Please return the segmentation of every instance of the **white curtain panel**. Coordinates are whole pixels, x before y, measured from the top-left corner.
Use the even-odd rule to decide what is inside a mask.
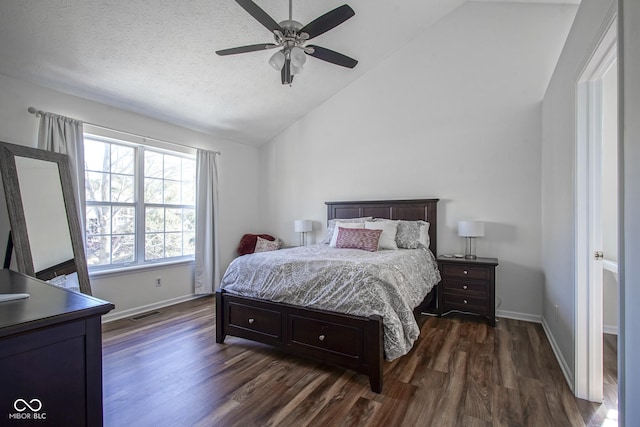
[[[219,287],[220,281],[220,261],[218,245],[217,225],[218,215],[218,188],[217,153],[205,150],[198,150],[196,161],[196,229],[195,260],[195,294],[209,294]]]
[[[80,221],[82,234],[84,237],[85,229],[85,186],[84,155],[83,122],[77,120],[47,112],[42,112],[40,120],[38,138],[38,148],[59,153],[66,154],[69,158],[71,172],[71,176],[78,215]]]

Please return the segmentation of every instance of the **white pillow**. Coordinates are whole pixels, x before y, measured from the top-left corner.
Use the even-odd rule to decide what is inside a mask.
[[[339,230],[340,227],[344,228],[361,229],[365,228],[364,222],[336,222],[333,234],[329,244],[330,247],[336,247],[336,243]]]
[[[429,233],[430,223],[428,222],[424,222],[425,226],[421,227],[420,239],[420,243],[426,247],[427,248],[429,248],[430,244],[430,240]]]
[[[375,230],[382,230],[378,245],[378,249],[386,249],[397,250],[398,248],[396,241],[396,237],[398,224],[398,221],[388,220],[390,221],[378,222],[365,222],[365,228]]]

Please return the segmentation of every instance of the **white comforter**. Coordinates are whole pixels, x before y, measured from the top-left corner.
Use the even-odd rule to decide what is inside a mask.
[[[226,272],[221,285],[228,293],[366,317],[376,314],[382,316],[384,328],[384,351],[386,360],[392,360],[407,353],[419,335],[419,329],[413,315],[413,310],[441,278],[433,254],[424,247],[416,249],[382,250],[375,253],[356,249],[338,249],[322,244],[242,256],[232,262]]]

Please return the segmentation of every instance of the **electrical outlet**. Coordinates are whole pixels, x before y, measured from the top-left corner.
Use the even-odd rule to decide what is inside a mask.
[[[162,286],[161,282],[161,278],[159,277],[157,277],[156,280],[156,287],[160,287]]]

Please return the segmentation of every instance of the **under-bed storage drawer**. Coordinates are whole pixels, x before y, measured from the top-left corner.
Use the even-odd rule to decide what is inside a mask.
[[[247,305],[231,301],[228,304],[228,324],[230,328],[238,328],[277,340],[282,340],[282,317],[281,312]]]
[[[362,348],[362,331],[356,327],[328,322],[297,315],[291,314],[288,316],[289,336],[288,346],[298,347],[312,352],[317,350],[328,351],[338,356],[353,360],[361,358]]]

